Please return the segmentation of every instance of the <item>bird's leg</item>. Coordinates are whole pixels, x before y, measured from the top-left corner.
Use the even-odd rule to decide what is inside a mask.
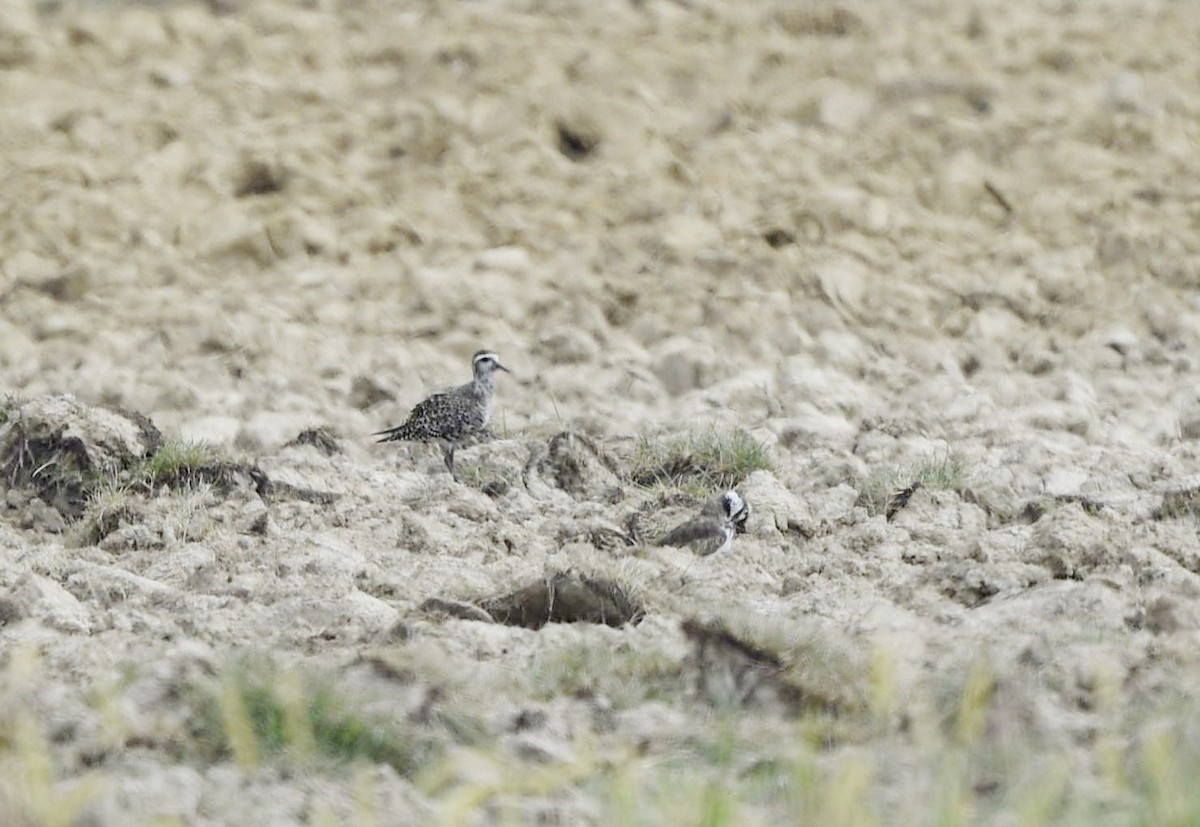
[[[451,474],[453,481],[459,482],[454,467],[454,455],[456,446],[452,443],[443,443],[444,459],[447,468]]]

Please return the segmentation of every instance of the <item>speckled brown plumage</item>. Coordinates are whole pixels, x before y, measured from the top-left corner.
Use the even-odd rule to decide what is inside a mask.
[[[402,424],[376,433],[380,438],[378,442],[405,441],[438,442],[443,448],[445,463],[453,478],[458,480],[454,469],[454,451],[461,445],[490,436],[487,426],[490,421],[494,388],[494,375],[496,371],[511,372],[502,365],[494,352],[481,350],[472,357],[473,378],[470,382],[430,396],[416,405]]]

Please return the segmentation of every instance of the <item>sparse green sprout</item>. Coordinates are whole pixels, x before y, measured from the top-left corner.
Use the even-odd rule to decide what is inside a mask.
[[[731,489],[756,470],[771,470],[772,466],[766,447],[742,429],[712,430],[670,437],[645,437],[640,440],[629,466],[628,475],[631,482],[649,488],[664,486],[680,489],[701,496]]]
[[[907,504],[909,498],[919,489],[961,491],[964,483],[964,468],[962,459],[955,453],[947,451],[908,465],[888,467],[873,475],[860,480],[857,484],[859,492],[858,505],[864,507],[871,516],[886,515],[889,519],[900,508]]]
[[[388,764],[402,774],[412,774],[433,749],[431,740],[413,731],[402,731],[390,723],[355,711],[345,697],[325,680],[305,681],[302,676],[260,670],[253,673],[244,668],[237,668],[224,675],[217,687],[194,689],[193,745],[203,760],[219,760],[232,756],[242,767],[253,767],[266,756],[286,754],[293,760],[306,761],[316,755],[339,762],[362,760]]]

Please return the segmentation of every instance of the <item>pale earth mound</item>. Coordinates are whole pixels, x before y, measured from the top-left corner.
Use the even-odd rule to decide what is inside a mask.
[[[0,0],[0,290],[0,381],[9,414],[30,405],[114,427],[135,465],[153,452],[113,409],[142,413],[170,440],[207,440],[247,472],[128,491],[75,520],[72,491],[38,489],[38,467],[7,464],[0,565],[0,807],[11,823],[150,824],[775,823],[796,812],[821,823],[1163,822],[1200,813],[1190,781],[1200,763],[1200,550],[1192,491],[1199,486],[1200,210],[1194,169],[1200,148],[1200,4],[1179,2],[584,2],[84,4]],[[628,515],[670,499],[622,476],[641,436],[740,428],[768,447],[773,465],[738,486],[756,512],[730,554],[709,558],[622,542]],[[498,380],[496,442],[460,453],[479,485],[452,483],[436,450],[369,442],[430,390],[466,381],[477,348],[494,348],[516,375]],[[640,623],[509,627],[435,608],[485,600],[566,573],[621,584],[645,611]],[[326,685],[371,726],[397,735],[347,759],[326,754],[288,717]],[[237,674],[259,669],[283,712],[283,749],[240,727]],[[867,494],[941,467],[888,521]],[[568,431],[582,477],[549,460],[555,435]],[[313,426],[329,429],[337,445],[285,444]],[[206,697],[225,715],[202,729]],[[739,650],[721,628],[757,642]]]

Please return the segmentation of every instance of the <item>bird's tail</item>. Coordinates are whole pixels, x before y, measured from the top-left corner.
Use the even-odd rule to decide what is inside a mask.
[[[408,438],[407,430],[403,425],[376,432],[372,435],[380,438],[375,441],[378,443],[392,441],[399,441]]]

